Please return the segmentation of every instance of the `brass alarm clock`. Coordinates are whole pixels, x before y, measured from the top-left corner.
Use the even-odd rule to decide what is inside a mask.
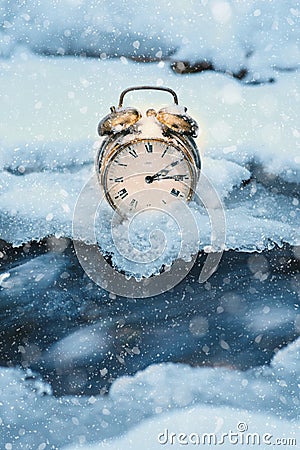
[[[138,86],[126,89],[121,93],[118,107],[111,106],[111,112],[100,121],[98,131],[103,140],[96,157],[95,167],[99,183],[103,188],[105,196],[111,207],[124,217],[142,210],[153,207],[165,207],[177,199],[188,202],[192,199],[199,178],[201,166],[200,156],[194,139],[198,133],[198,124],[186,113],[187,109],[178,105],[178,96],[172,89],[164,87]],[[131,91],[148,89],[169,92],[173,97],[173,104],[156,111],[152,108],[147,109],[145,116],[134,107],[123,107],[124,96]]]

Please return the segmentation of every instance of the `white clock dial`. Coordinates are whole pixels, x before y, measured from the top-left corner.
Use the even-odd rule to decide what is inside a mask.
[[[158,207],[170,204],[175,199],[189,200],[193,193],[195,181],[195,173],[189,157],[185,151],[181,148],[161,139],[143,139],[133,141],[118,149],[107,163],[102,182],[108,199],[113,207],[123,214],[133,213],[145,208]]]

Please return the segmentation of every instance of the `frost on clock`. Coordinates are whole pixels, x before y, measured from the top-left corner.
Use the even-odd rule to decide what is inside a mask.
[[[125,272],[128,277],[133,276],[137,279],[159,274],[162,269],[172,265],[175,260],[179,258],[187,261],[191,261],[191,255],[198,254],[200,234],[197,225],[196,218],[192,211],[182,220],[182,211],[189,211],[179,202],[172,202],[168,209],[154,210],[146,210],[130,218],[122,220],[110,210],[105,212],[99,209],[95,224],[96,238],[99,246],[104,253],[111,256],[113,266]]]

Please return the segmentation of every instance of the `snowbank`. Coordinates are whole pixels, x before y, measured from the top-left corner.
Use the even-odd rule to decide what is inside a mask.
[[[112,450],[134,450],[139,447],[148,450],[157,450],[163,448],[181,449],[203,445],[225,445],[229,448],[242,448],[251,445],[251,449],[260,450],[263,445],[288,445],[295,446],[299,439],[298,422],[291,423],[283,419],[270,419],[269,415],[259,414],[252,414],[243,410],[213,407],[201,407],[197,406],[181,411],[173,411],[159,418],[152,418],[143,422],[131,430],[123,437],[109,440],[93,445],[68,446],[66,450],[84,449],[91,450],[107,449]],[[245,431],[239,431],[245,427]]]
[[[151,366],[131,377],[123,377],[115,381],[108,396],[75,397],[71,396],[58,399],[51,396],[50,386],[23,374],[22,370],[1,368],[0,383],[2,394],[0,407],[2,432],[0,438],[1,445],[11,444],[13,448],[37,448],[45,443],[60,448],[73,442],[68,448],[90,448],[87,444],[97,441],[98,445],[91,448],[130,449],[143,446],[150,450],[161,447],[157,442],[157,436],[167,428],[171,432],[197,433],[216,432],[220,436],[221,432],[236,431],[238,423],[246,423],[249,432],[264,434],[269,433],[275,438],[300,438],[299,431],[299,357],[300,339],[278,352],[270,366],[241,372],[225,368],[194,368],[184,365],[165,363]],[[104,443],[104,440],[114,438],[126,432],[124,437]]]
[[[183,6],[179,0],[173,1],[171,9],[168,3],[157,0],[133,1],[125,7],[123,2],[106,0],[101,2],[84,0],[40,1],[27,0],[21,3],[16,3],[1,1],[0,6],[1,38],[0,55],[9,57],[17,44],[26,45],[34,52],[51,55],[86,55],[104,59],[111,57],[122,56],[145,60],[157,60],[169,58],[177,62],[177,69],[181,69],[186,63],[190,65],[202,63],[213,66],[217,70],[231,72],[237,74],[246,69],[248,73],[246,79],[250,81],[263,81],[276,78],[275,69],[285,70],[299,68],[300,53],[298,42],[300,35],[299,20],[300,12],[297,0],[286,2],[266,2],[262,0],[253,0],[242,2],[238,0],[186,1]]]

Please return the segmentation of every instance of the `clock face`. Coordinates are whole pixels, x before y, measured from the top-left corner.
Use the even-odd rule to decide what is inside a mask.
[[[112,152],[112,156],[105,165],[102,181],[107,199],[111,205],[123,215],[128,215],[147,208],[164,208],[176,199],[190,201],[196,181],[195,171],[188,155],[181,147],[159,139],[142,139],[140,140],[132,141]]]

